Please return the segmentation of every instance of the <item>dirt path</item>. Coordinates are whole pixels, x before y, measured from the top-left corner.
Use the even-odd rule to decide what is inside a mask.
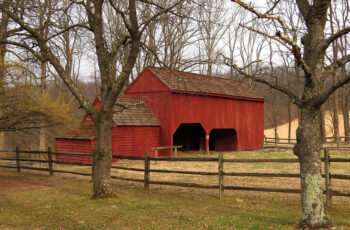
[[[17,191],[24,191],[44,186],[48,185],[38,180],[33,179],[26,177],[21,176],[5,175],[1,175],[0,173],[0,197],[11,193]]]

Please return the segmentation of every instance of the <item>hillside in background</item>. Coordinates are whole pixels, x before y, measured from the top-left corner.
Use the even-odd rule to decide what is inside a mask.
[[[331,111],[327,111],[325,115],[326,134],[327,138],[333,136],[333,131],[332,118],[330,112]],[[288,138],[288,122],[287,122],[278,126],[277,131],[279,139],[280,138]],[[291,138],[294,139],[296,138],[296,130],[298,126],[298,119],[293,119],[291,125]],[[344,136],[344,129],[343,116],[341,112],[338,113],[339,121],[339,134],[340,136]],[[274,129],[272,128],[266,128],[264,132],[265,136],[268,137],[274,138]]]

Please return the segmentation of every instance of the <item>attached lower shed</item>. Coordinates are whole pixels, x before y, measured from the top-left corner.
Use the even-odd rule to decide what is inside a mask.
[[[114,109],[114,115],[113,120],[115,125],[112,131],[112,155],[129,155],[144,156],[147,151],[152,147],[156,147],[160,145],[160,123],[153,115],[148,108],[144,105],[140,99],[130,98],[120,98],[117,102],[132,106],[128,109],[124,109],[116,105]],[[56,152],[79,153],[92,153],[95,146],[95,130],[91,119],[87,116],[85,116],[79,129],[68,132],[62,136],[56,138]],[[57,155],[55,159],[63,161],[80,162],[84,163],[91,162],[91,157],[68,155]],[[96,98],[93,105],[98,109],[100,105],[100,99]]]

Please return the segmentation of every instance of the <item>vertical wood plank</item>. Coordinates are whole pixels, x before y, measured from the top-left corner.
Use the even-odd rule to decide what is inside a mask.
[[[324,162],[325,178],[326,196],[326,205],[327,207],[331,207],[332,205],[332,189],[331,180],[330,163],[330,158],[329,151],[328,149],[324,149],[324,157],[325,161]]]
[[[147,192],[149,189],[149,174],[150,174],[149,172],[150,168],[149,153],[150,152],[146,152],[145,159],[145,164],[144,179],[144,188]]]
[[[222,153],[219,153],[219,157],[218,170],[219,188],[219,198],[222,199],[223,197],[223,157]]]
[[[175,150],[174,151],[175,157],[177,157],[177,147],[174,147]]]
[[[20,165],[20,155],[19,148],[20,147],[16,146],[16,161],[17,167],[17,171],[19,174],[21,170]]]
[[[52,151],[50,145],[48,148],[48,158],[49,170],[50,176],[53,176],[54,175],[53,168],[52,155]]]

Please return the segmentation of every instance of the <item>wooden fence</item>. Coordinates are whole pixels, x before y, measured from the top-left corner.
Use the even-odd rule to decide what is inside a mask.
[[[290,138],[280,138],[268,137],[264,136],[263,146],[264,150],[266,148],[279,148],[292,149],[293,147],[296,143],[296,139]],[[323,146],[328,149],[338,149],[336,150],[345,149],[350,149],[350,141],[350,136],[336,136],[334,137],[327,137],[323,138]]]
[[[239,172],[224,172],[224,164],[229,163],[280,163],[293,164],[298,163],[298,159],[225,159],[221,153],[216,157],[189,157],[151,158],[147,152],[144,157],[138,156],[114,155],[113,158],[144,161],[144,168],[135,168],[112,165],[113,169],[144,172],[144,179],[139,179],[116,176],[111,176],[112,179],[127,181],[138,182],[143,183],[146,190],[148,190],[151,184],[158,185],[162,185],[214,189],[218,189],[220,198],[222,198],[224,190],[235,190],[258,191],[269,192],[292,193],[301,193],[300,189],[286,189],[259,187],[254,187],[232,186],[224,184],[224,177],[271,177],[294,178],[299,178],[301,174],[281,173],[261,173]],[[86,173],[55,169],[53,164],[59,164],[85,166],[92,166],[92,163],[65,162],[54,160],[53,155],[63,154],[83,156],[91,156],[91,154],[85,153],[72,153],[52,152],[50,147],[47,151],[23,151],[16,148],[15,153],[15,157],[0,157],[0,160],[17,163],[15,165],[5,164],[0,164],[0,168],[16,168],[18,173],[23,169],[47,171],[51,177],[55,173],[65,173],[86,176],[91,176],[91,173]],[[324,193],[326,196],[327,205],[331,206],[332,200],[332,196],[343,196],[350,197],[350,192],[344,191],[332,190],[331,179],[350,180],[350,175],[336,174],[331,174],[330,165],[333,162],[337,162],[350,163],[350,158],[331,158],[328,149],[324,149],[324,156],[321,161],[324,162],[324,174],[321,175],[325,180],[325,189]],[[178,162],[218,162],[218,172],[193,171],[165,170],[163,169],[151,169],[150,161],[159,162],[157,161]],[[204,184],[151,180],[150,173],[169,173],[197,175],[209,175],[218,177],[218,185],[208,185]],[[22,153],[29,154],[39,154],[44,155],[44,160],[40,160],[20,157]],[[48,168],[24,165],[20,162],[37,162],[47,164]],[[0,151],[2,153],[11,151]]]
[[[169,149],[174,149],[174,154],[176,158],[179,147],[180,148],[182,148],[182,146],[165,146],[163,147],[153,147],[148,150],[152,150],[150,151],[154,150],[154,155],[157,159],[158,155],[158,151],[160,150]]]

